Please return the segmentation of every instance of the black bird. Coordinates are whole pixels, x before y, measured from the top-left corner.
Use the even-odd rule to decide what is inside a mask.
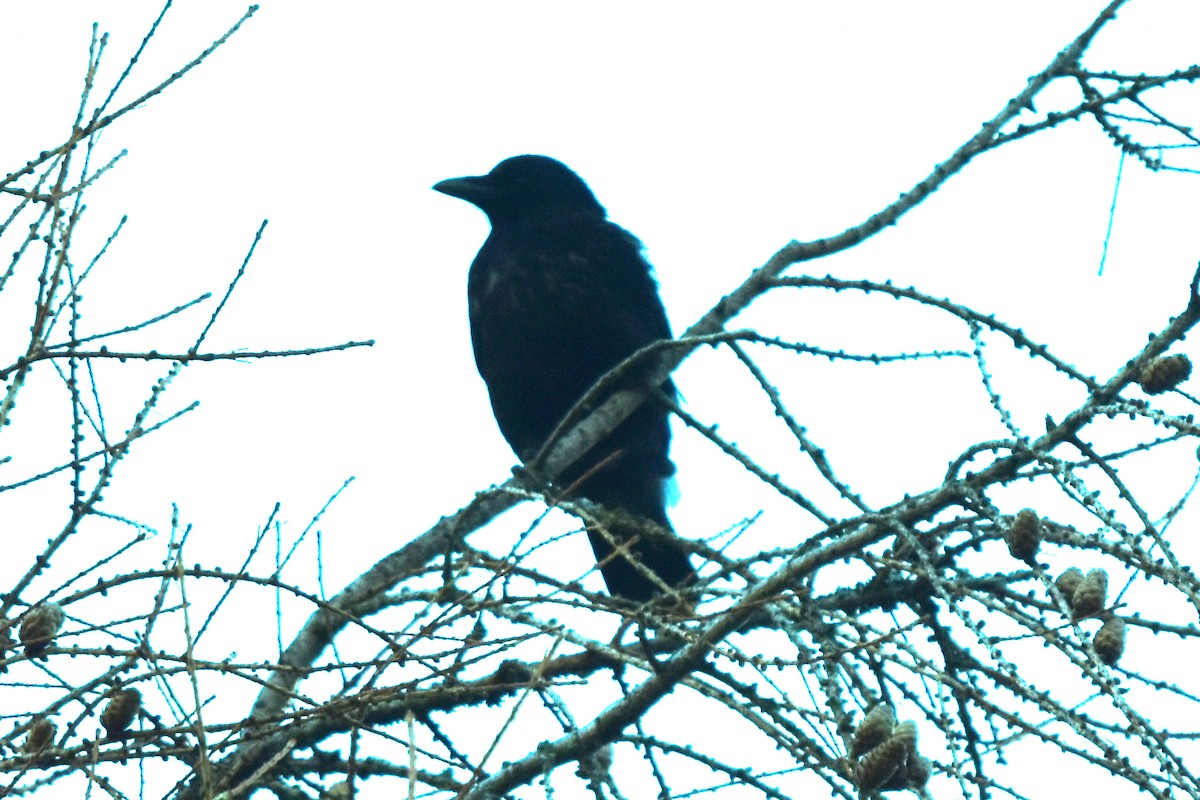
[[[532,459],[570,409],[598,379],[637,350],[657,340],[671,339],[667,318],[639,240],[610,221],[586,183],[562,163],[544,156],[520,155],[501,162],[487,175],[448,179],[433,186],[436,191],[471,202],[486,214],[493,229],[471,265],[468,282],[470,324],[476,364],[489,390],[493,410],[502,434],[522,460]],[[670,530],[665,507],[665,481],[675,470],[669,458],[668,410],[650,399],[556,479],[559,487],[613,510],[601,520],[617,542],[630,543],[629,551],[667,586],[680,587],[695,579],[694,570],[683,547],[646,534],[645,519]],[[589,537],[610,594],[640,603],[659,595],[659,585],[613,549],[600,530],[588,529]],[[637,386],[644,370],[632,369],[620,388]],[[669,381],[660,388],[672,396],[675,388]]]

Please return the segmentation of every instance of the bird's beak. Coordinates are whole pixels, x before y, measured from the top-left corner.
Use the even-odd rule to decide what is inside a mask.
[[[477,205],[481,201],[485,203],[493,194],[493,190],[486,180],[486,176],[470,176],[443,180],[432,187],[434,190],[450,196],[462,199]]]

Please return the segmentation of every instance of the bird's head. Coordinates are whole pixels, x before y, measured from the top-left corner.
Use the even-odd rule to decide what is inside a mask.
[[[486,175],[451,178],[438,183],[432,188],[442,193],[468,201],[484,211],[492,222],[540,218],[564,214],[593,216],[602,220],[606,213],[584,181],[564,164],[549,157],[537,155],[520,155],[502,161]]]

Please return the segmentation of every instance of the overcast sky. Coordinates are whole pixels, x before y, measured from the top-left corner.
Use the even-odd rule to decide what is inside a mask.
[[[365,556],[382,555],[506,474],[514,459],[496,430],[470,353],[464,277],[488,227],[476,209],[428,189],[440,178],[483,172],[508,155],[531,151],[559,157],[587,179],[614,220],[644,239],[674,328],[681,331],[787,240],[826,237],[862,220],[917,182],[988,119],[1092,19],[1103,3],[766,3],[732,8],[722,4],[606,4],[602,12],[565,4],[410,4],[269,2],[207,63],[104,134],[96,159],[130,153],[90,194],[88,219],[75,241],[77,261],[92,254],[124,214],[130,221],[91,279],[83,325],[94,332],[148,317],[205,291],[223,292],[263,219],[271,222],[241,287],[208,341],[212,348],[291,348],[374,338],[373,349],[284,361],[192,366],[167,396],[164,413],[199,398],[201,410],[142,445],[108,498],[114,509],[161,527],[174,500],[187,521],[222,526],[221,538],[252,530],[276,499],[285,501],[285,519],[305,520],[346,477],[358,478],[325,527],[356,544],[338,574],[353,575]],[[861,247],[806,267],[810,273],[897,281],[979,307],[1048,340],[1088,371],[1110,371],[1178,306],[1197,256],[1196,180],[1127,164],[1104,277],[1097,275],[1119,155],[1093,123],[1086,120],[984,156],[898,225]],[[6,5],[0,18],[0,106],[8,110],[0,145],[5,172],[64,139],[75,112],[93,20],[110,37],[97,83],[106,94],[159,10],[158,3],[125,1]],[[762,302],[739,325],[776,315],[774,329],[809,344],[860,351],[931,347],[944,332],[842,305]],[[1166,70],[1191,63],[1198,11],[1194,3],[1134,2],[1098,41],[1087,63],[1097,69]],[[176,3],[118,97],[130,100],[190,60],[245,11],[239,3]],[[823,381],[797,412],[822,432],[869,408],[902,450],[912,444],[872,402]],[[110,424],[124,427],[161,367],[107,371]],[[691,506],[690,445],[681,439],[680,515],[720,527],[753,511],[755,498],[717,510]],[[721,399],[703,380],[714,372],[699,353],[678,376],[689,406]],[[196,314],[141,341],[163,351],[188,345],[206,316]],[[896,392],[897,414],[910,415],[929,403],[911,392]],[[842,372],[871,392],[897,375]],[[929,452],[930,481],[956,452]],[[46,460],[65,457],[66,439]]]
[[[271,221],[239,291],[208,340],[211,350],[295,348],[374,338],[374,348],[289,360],[194,365],[175,383],[156,419],[199,398],[198,412],[140,444],[106,499],[106,509],[167,530],[173,501],[196,527],[194,560],[211,562],[242,551],[278,499],[286,521],[301,525],[351,475],[357,480],[325,519],[327,578],[334,589],[507,473],[515,460],[497,431],[470,353],[465,301],[466,269],[488,230],[482,213],[428,188],[442,178],[485,172],[505,156],[528,152],[557,156],[585,177],[614,220],[645,241],[675,331],[683,330],[788,240],[827,237],[863,220],[907,190],[970,136],[1093,19],[1103,2],[623,3],[321,3],[267,1],[234,39],[183,80],[103,134],[96,160],[129,153],[90,193],[86,221],[74,244],[77,262],[86,262],[125,214],[129,222],[92,277],[83,324],[90,333],[145,319],[206,291],[223,293],[264,218]],[[1181,306],[1200,251],[1197,178],[1126,165],[1105,272],[1097,276],[1119,155],[1094,123],[1084,120],[981,157],[891,231],[804,271],[908,284],[988,311],[1059,347],[1059,355],[1100,376],[1109,375]],[[77,105],[93,20],[110,36],[97,83],[105,95],[159,11],[157,2],[91,1],[0,6],[0,171],[9,172],[66,138]],[[880,504],[931,486],[965,442],[1003,434],[964,364],[971,430],[936,431],[964,405],[945,403],[940,372],[895,389],[880,371],[830,374],[815,364],[796,412],[835,452],[847,475],[869,482],[903,464],[904,484],[870,483]],[[757,324],[815,346],[864,352],[935,348],[948,329],[866,306],[813,303],[767,300],[735,325]],[[1149,73],[1197,62],[1200,3],[1141,0],[1124,11],[1086,58],[1090,67]],[[728,469],[704,444],[681,435],[676,444],[681,500],[673,515],[684,535],[709,535],[761,508],[768,493]],[[246,10],[236,2],[180,0],[117,98],[131,99],[192,59]],[[26,400],[13,431],[57,431],[61,438],[6,467],[6,483],[68,458],[65,392],[50,369],[39,368],[46,406]],[[735,431],[752,395],[722,386],[721,357],[700,352],[678,373],[688,405]],[[124,430],[163,364],[106,369],[109,425]],[[1031,424],[1080,398],[1028,383],[1042,373],[1016,372],[1005,385]],[[163,351],[187,348],[208,315],[198,313],[135,341]],[[29,295],[2,297],[6,338],[28,331]],[[62,525],[28,527],[34,547]]]

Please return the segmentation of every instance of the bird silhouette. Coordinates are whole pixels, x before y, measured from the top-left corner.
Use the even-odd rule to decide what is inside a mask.
[[[447,179],[432,188],[474,204],[488,216],[492,230],[472,263],[468,279],[470,329],[477,367],[487,386],[499,429],[520,459],[532,459],[575,403],[605,374],[641,347],[671,337],[667,318],[641,244],[633,235],[611,222],[587,184],[563,163],[545,156],[521,155],[502,161],[486,175]],[[695,579],[695,571],[682,545],[654,534],[648,521],[669,531],[664,483],[675,471],[669,456],[668,410],[651,397],[557,478],[556,487],[609,509],[600,518],[603,529],[589,525],[589,538],[610,594],[641,603],[660,595],[663,586],[680,588]],[[645,364],[632,367],[611,391],[645,385]],[[659,388],[673,397],[674,385],[668,381]],[[622,546],[619,553],[604,532]]]

